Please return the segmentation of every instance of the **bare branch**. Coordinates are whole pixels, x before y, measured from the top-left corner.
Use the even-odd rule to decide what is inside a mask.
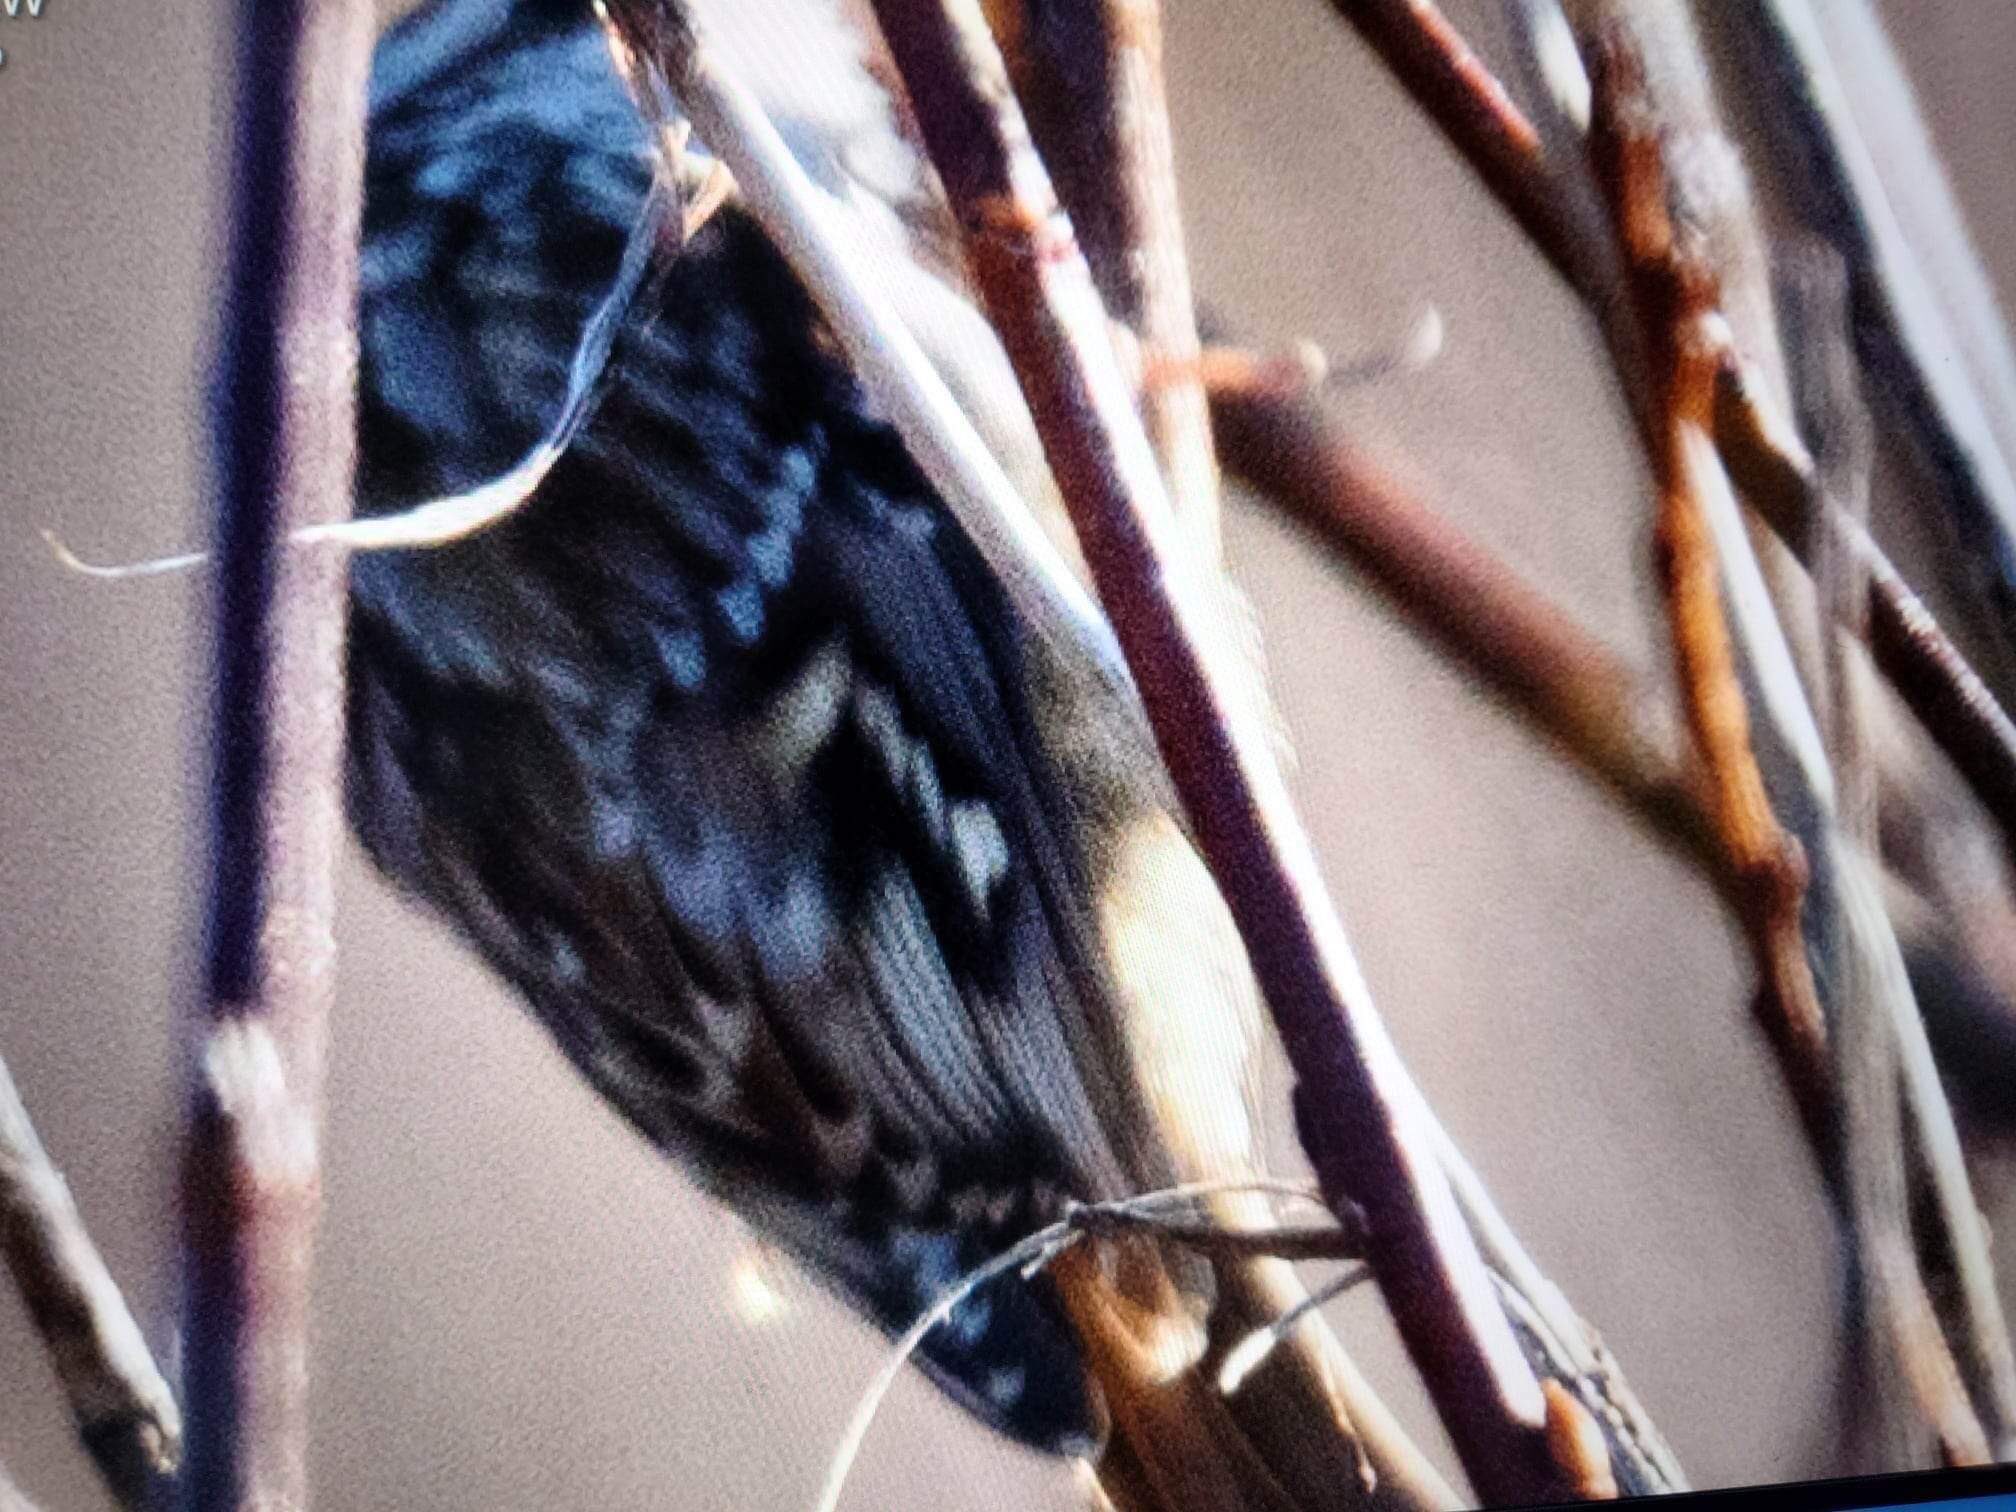
[[[246,0],[241,4],[234,190],[218,447],[221,490],[213,741],[213,820],[205,994],[190,1026],[193,1083],[183,1158],[186,1384],[190,1442],[178,1493],[192,1509],[306,1507],[308,1283],[319,1205],[319,1126],[334,959],[334,872],[341,832],[342,650],[348,558],[283,549],[292,531],[348,515],[354,465],[357,268],[366,92],[374,14],[365,0]]]
[[[1156,1238],[1216,1256],[1237,1258],[1263,1256],[1295,1261],[1354,1259],[1363,1253],[1363,1237],[1333,1223],[1290,1225],[1248,1231],[1226,1227],[1208,1218],[1184,1220],[1161,1217],[1110,1205],[1080,1208],[1072,1216],[1073,1227],[1095,1238],[1152,1232]]]
[[[1845,517],[1825,490],[1801,441],[1762,393],[1741,359],[1730,353],[1719,376],[1716,437],[1735,483],[1776,532],[1812,563],[1823,532],[1857,561],[1869,584],[1868,637],[1874,660],[1953,763],[2016,848],[2016,725],[1863,526]]]
[[[1608,1428],[1607,1435],[1629,1472],[1633,1495],[1688,1490],[1688,1482],[1675,1456],[1603,1342],[1529,1256],[1472,1167],[1439,1124],[1431,1131],[1451,1186],[1507,1309],[1545,1380],[1573,1383],[1600,1413]]]
[[[1745,497],[1795,553],[1807,558],[1818,530],[1845,531],[1868,572],[1873,602],[1869,630],[1879,666],[2009,833],[2016,837],[2016,726],[1918,598],[1862,530],[1835,522],[1828,500],[1807,481],[1808,464],[1778,405],[1747,376],[1737,390],[1725,374],[1725,400],[1716,407],[1714,438]],[[1530,122],[1505,116],[1506,96],[1443,16],[1410,0],[1334,0],[1338,7],[1387,59],[1397,76],[1533,241],[1596,312],[1642,422],[1650,389],[1642,338],[1612,266],[1593,248],[1595,239],[1577,233],[1572,198]],[[1553,13],[1544,0],[1528,0],[1543,21]],[[1808,127],[1825,135],[1825,122],[1815,115]]]
[[[1833,1140],[1824,1018],[1800,927],[1808,871],[1801,848],[1774,815],[1751,739],[1750,722],[1722,597],[1722,572],[1708,494],[1721,474],[1711,440],[1717,355],[1706,329],[1717,313],[1712,271],[1682,242],[1668,206],[1662,142],[1654,128],[1642,65],[1626,28],[1612,24],[1598,35],[1590,145],[1606,190],[1659,383],[1659,420],[1652,454],[1661,494],[1658,536],[1674,641],[1689,719],[1712,783],[1712,815],[1744,890],[1741,912],[1764,984],[1765,1023],[1817,1151],[1827,1151]]]
[[[1780,259],[1777,285],[1789,400],[1816,456],[1815,478],[1834,506],[1823,516],[1839,528],[1820,531],[1812,549],[1812,571],[1824,621],[1837,625],[1841,632],[1824,637],[1824,677],[1816,686],[1816,702],[1824,694],[1827,748],[1835,774],[1842,834],[1870,857],[1876,855],[1878,794],[1866,694],[1855,679],[1850,641],[1867,641],[1869,562],[1852,548],[1851,536],[1867,529],[1874,433],[1859,394],[1850,339],[1851,314],[1842,259],[1822,242],[1798,246]]]
[[[1777,106],[1765,122],[1764,141],[1785,166],[1801,212],[1848,256],[1858,315],[1854,331],[1877,401],[1884,405],[1932,479],[1944,511],[1967,547],[1972,584],[1988,603],[2005,647],[2016,628],[2016,362],[2005,324],[1911,97],[1909,83],[1872,6],[1853,1],[1816,6],[1809,0],[1772,0],[1732,10],[1728,20],[1743,34],[1740,54],[1753,62]]]
[[[47,1347],[83,1441],[110,1490],[122,1506],[140,1508],[177,1467],[183,1446],[181,1413],[121,1293],[89,1235],[67,1185],[46,1154],[4,1061],[0,1061],[0,1247],[34,1324]]]
[[[1396,78],[1433,119],[1534,244],[1573,288],[1590,288],[1590,249],[1566,221],[1540,134],[1432,0],[1332,0],[1335,9],[1379,55]]]
[[[1733,851],[1746,844],[1756,855],[1761,893],[1748,917],[1780,1025],[1780,1048],[1818,1148],[1841,1177],[1876,1299],[1915,1393],[1953,1460],[1978,1458],[1984,1444],[1970,1404],[1952,1393],[1947,1341],[1925,1327],[1926,1310],[1912,1277],[1897,1269],[1901,1195],[1884,1171],[1898,1155],[1893,1064],[1899,1066],[1909,1127],[1927,1168],[1944,1251],[1960,1282],[1948,1304],[1964,1367],[1996,1448],[2010,1441],[2016,1369],[1958,1144],[1893,929],[1885,916],[1871,864],[1840,831],[1832,774],[1768,601],[1761,590],[1711,436],[1719,376],[1732,349],[1704,242],[1670,199],[1664,159],[1673,148],[1646,85],[1639,38],[1626,11],[1596,6],[1592,150],[1612,205],[1651,348],[1658,356],[1665,429],[1655,456],[1664,496],[1661,523],[1675,612],[1675,631],[1700,743],[1722,790],[1717,813]],[[1815,817],[1809,838],[1832,892],[1819,898],[1820,931],[1836,948],[1846,996],[1836,1009],[1863,1015],[1857,1026],[1890,1037],[1877,1054],[1866,1035],[1833,1063],[1860,1076],[1850,1085],[1828,1074],[1826,1035],[1798,923],[1806,875],[1772,853],[1791,843],[1772,813],[1748,745],[1747,717],[1732,665],[1717,583],[1717,562],[1772,732],[1792,758],[1785,776]],[[1859,1129],[1841,1147],[1843,1098]],[[1779,918],[1787,882],[1795,883],[1791,922]]]
[[[1659,700],[1633,668],[1503,562],[1415,498],[1393,473],[1355,447],[1317,401],[1259,392],[1214,392],[1214,413],[1227,469],[1355,564],[1449,652],[1626,799],[1658,830],[1721,866],[1724,858],[1706,813],[1706,795],[1682,761],[1679,730],[1666,721]]]
[[[1132,326],[1148,353],[1178,376],[1145,389],[1140,406],[1148,437],[1161,463],[1178,520],[1191,549],[1213,561],[1219,549],[1218,472],[1205,393],[1199,376],[1182,377],[1184,366],[1199,361],[1201,347],[1181,219],[1163,67],[1163,24],[1159,0],[1100,0],[1110,52],[1112,126],[1118,185],[1124,196],[1123,236],[1114,276],[1128,286],[1111,316]]]
[[[1396,474],[1353,444],[1339,421],[1308,395],[1222,387],[1211,394],[1225,468],[1339,554],[1452,658],[1623,800],[1638,820],[1694,856],[1733,907],[1738,891],[1731,862],[1708,815],[1708,793],[1676,722],[1644,675],[1505,563],[1428,507]],[[1997,966],[2008,915],[1994,901],[2005,896],[1992,867],[1933,865],[1918,843],[1884,855],[1920,893],[1897,921],[1911,949],[1951,958],[1961,973],[2006,992],[2012,978]],[[1877,752],[1878,775],[1889,797],[1885,830],[1893,848],[1906,832],[1944,850],[1973,828],[1966,815],[1928,809],[1917,767],[1887,740]],[[1778,496],[1810,486],[1803,448],[1797,473],[1773,443],[1737,453],[1731,468],[1753,501],[1761,496],[1760,476]],[[1877,653],[1896,654],[1887,628],[1898,605],[1916,604],[1867,537],[1843,531],[1873,573]],[[2009,999],[1988,996],[1944,1003],[1948,1010],[1990,1029],[1986,1051],[1996,1067],[2010,1064],[1988,1021]],[[1945,643],[1930,619],[1913,619],[1933,649]],[[1900,676],[1897,685],[1919,694],[1939,683]],[[1967,927],[1957,932],[1927,906],[1928,900]]]
[[[969,265],[1020,378],[1091,567],[1140,686],[1160,746],[1233,913],[1299,1079],[1297,1105],[1304,1140],[1333,1208],[1361,1202],[1368,1214],[1375,1269],[1469,1470],[1486,1497],[1513,1499],[1561,1489],[1542,1434],[1544,1406],[1421,1131],[1427,1114],[1377,1018],[1260,732],[1242,719],[1195,627],[1208,620],[1196,568],[1175,548],[1171,510],[1107,333],[1106,316],[1014,104],[1001,60],[977,5],[880,0],[876,11],[965,238]]]
[[[1866,1308],[1883,1323],[1882,1339],[1924,1422],[1930,1425],[1949,1464],[1983,1463],[1988,1443],[1939,1322],[1913,1243],[1899,1088],[1898,1050],[1886,1007],[1899,993],[1900,958],[1867,947],[1881,935],[1882,906],[1864,857],[1874,854],[1877,799],[1864,693],[1847,659],[1847,634],[1835,634],[1827,642],[1828,744],[1839,793],[1841,832],[1836,854],[1847,858],[1847,874],[1834,879],[1841,905],[1821,911],[1822,957],[1837,962],[1833,987],[1835,1077],[1841,1108],[1839,1163]],[[1788,258],[1780,280],[1792,343],[1788,347],[1789,390],[1834,496],[1843,500],[1841,523],[1859,524],[1867,505],[1870,438],[1848,347],[1849,315],[1840,261],[1822,246]],[[1866,575],[1842,529],[1816,543],[1816,576],[1825,608],[1850,629],[1867,613]]]
[[[1019,100],[1110,316],[1140,346],[1143,371],[1155,378],[1142,384],[1141,415],[1186,537],[1209,561],[1219,556],[1218,477],[1202,380],[1203,364],[1183,230],[1162,62],[1163,24],[1160,0],[1079,0],[1031,5],[1022,0],[988,0],[987,13],[1003,52]]]
[[[603,0],[601,10],[629,68],[640,107],[672,147],[683,141],[684,121],[675,116],[673,102],[731,172],[747,207],[788,259],[832,326],[856,372],[901,436],[914,459],[1040,634],[1090,657],[1108,678],[1126,685],[1126,665],[1103,613],[1010,481],[895,308],[886,285],[869,266],[858,241],[840,232],[838,212],[805,172],[749,92],[724,69],[703,40],[687,5],[675,0]]]

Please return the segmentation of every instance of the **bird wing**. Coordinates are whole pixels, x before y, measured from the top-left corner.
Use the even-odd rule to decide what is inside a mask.
[[[603,1096],[759,1228],[787,1245],[887,1328],[906,1326],[958,1275],[1056,1212],[1061,1199],[1109,1197],[1164,1182],[1102,981],[1061,787],[1048,772],[1014,615],[970,546],[822,342],[813,309],[766,240],[732,208],[702,230],[619,339],[602,407],[524,510],[480,536],[442,549],[364,556],[353,567],[351,814],[382,870],[445,915],[515,987]],[[643,138],[595,31],[526,6],[506,28],[489,8],[444,6],[396,29],[381,48],[369,163],[362,307],[360,507],[379,513],[479,483],[511,466],[557,411],[580,330],[612,280],[650,179]],[[998,1286],[925,1342],[928,1362],[996,1427],[1056,1447],[1097,1427],[1069,1328],[1044,1291]]]

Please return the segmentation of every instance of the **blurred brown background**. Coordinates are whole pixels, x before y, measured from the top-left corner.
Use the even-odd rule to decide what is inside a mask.
[[[1806,1476],[1841,1468],[1840,1284],[1823,1200],[1747,1013],[1748,963],[1701,883],[1420,643],[1366,591],[1249,509],[1233,520],[1234,563],[1258,601],[1301,766],[1297,784],[1376,992],[1413,1067],[1541,1261],[1603,1331],[1699,1485]],[[201,581],[93,585],[57,571],[34,536],[46,524],[97,558],[145,556],[200,540],[207,509],[199,411],[215,265],[227,9],[49,1],[43,18],[0,23],[0,924],[0,1044],[112,1262],[152,1324],[164,1316],[169,1141],[176,1110],[168,1023],[187,976],[200,745]],[[325,1509],[803,1507],[881,1344],[789,1277],[785,1318],[751,1331],[727,1305],[740,1236],[597,1106],[497,987],[353,863],[346,876],[316,1360],[317,1489]],[[1444,311],[1450,346],[1434,368],[1342,401],[1368,441],[1406,453],[1432,498],[1644,664],[1664,664],[1648,577],[1648,490],[1597,347],[1576,307],[1366,53],[1315,0],[1169,0],[1178,143],[1202,292],[1248,329],[1350,352],[1394,337],[1425,302]],[[1886,7],[2006,307],[2016,308],[2014,6],[1947,0]],[[988,1442],[914,1378],[897,1390],[858,1466],[850,1506],[889,1509],[1072,1505],[1061,1471]],[[50,1512],[101,1507],[12,1294],[0,1299],[0,1456]],[[1358,1296],[1336,1313],[1382,1387],[1433,1437],[1375,1301]],[[2004,1234],[2016,1233],[2016,1158],[1981,1172]],[[1458,2],[1456,19],[1495,44],[1498,5]]]

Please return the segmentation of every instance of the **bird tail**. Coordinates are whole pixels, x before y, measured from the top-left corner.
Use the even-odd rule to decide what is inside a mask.
[[[1254,1331],[1274,1321],[1303,1295],[1290,1266],[1275,1260],[1235,1260],[1217,1266],[1217,1297],[1207,1320],[1200,1321],[1145,1242],[1129,1240],[1100,1251],[1083,1245],[1059,1260],[1055,1277],[1111,1416],[1111,1433],[1090,1472],[1092,1505],[1120,1512],[1193,1512],[1234,1507],[1252,1512],[1414,1512],[1462,1505],[1451,1490],[1396,1430],[1318,1318],[1311,1317],[1231,1390],[1220,1379],[1226,1356]]]
[[[1095,1468],[1102,1495],[1119,1512],[1238,1507],[1264,1512],[1326,1512],[1343,1508],[1414,1512],[1459,1506],[1458,1498],[1409,1441],[1312,1308],[1260,1362],[1224,1381],[1233,1352],[1307,1301],[1307,1294],[1289,1263],[1261,1257],[1218,1258],[1208,1278],[1171,1274],[1152,1240],[1078,1246],[1061,1259],[1054,1279],[1113,1420],[1108,1446]],[[1147,1110],[1177,1181],[1213,1186],[1205,1210],[1223,1228],[1251,1230],[1273,1221],[1272,1205],[1247,1187],[1267,1165],[1253,1109],[1263,1014],[1239,938],[1210,874],[1169,810],[1139,815],[1105,857],[1099,889],[1099,927]]]

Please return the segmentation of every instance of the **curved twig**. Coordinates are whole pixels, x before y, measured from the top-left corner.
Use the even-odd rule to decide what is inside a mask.
[[[1279,1233],[1270,1230],[1228,1231],[1203,1222],[1186,1221],[1179,1212],[1206,1197],[1236,1193],[1269,1195],[1321,1204],[1319,1194],[1296,1183],[1264,1179],[1191,1183],[1112,1202],[1075,1206],[1062,1218],[1034,1232],[954,1281],[898,1338],[862,1394],[831,1457],[814,1512],[837,1512],[854,1464],[884,1400],[930,1332],[950,1319],[964,1302],[988,1284],[1017,1271],[1025,1281],[1042,1271],[1077,1244],[1120,1233],[1143,1234],[1215,1252],[1229,1244],[1240,1254],[1281,1254],[1306,1259],[1307,1243],[1317,1230],[1295,1225]],[[1343,1230],[1324,1229],[1332,1247],[1324,1257],[1333,1257]]]

